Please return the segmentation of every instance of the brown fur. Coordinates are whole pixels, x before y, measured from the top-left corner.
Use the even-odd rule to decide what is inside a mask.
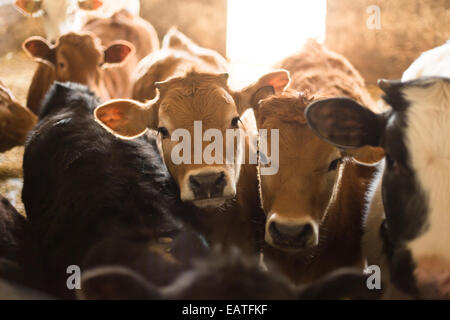
[[[360,243],[362,235],[362,215],[365,203],[364,194],[374,171],[373,167],[365,167],[342,154],[338,149],[319,139],[307,125],[304,116],[304,111],[308,103],[318,98],[338,96],[348,96],[368,106],[374,106],[361,77],[345,58],[328,50],[323,46],[311,40],[307,42],[300,52],[284,60],[279,66],[290,71],[292,79],[290,92],[263,100],[255,109],[258,128],[278,128],[280,132],[280,168],[277,176],[260,176],[262,203],[268,219],[274,214],[284,219],[311,219],[319,225],[319,243],[315,247],[290,253],[267,244],[264,253],[265,258],[273,262],[295,283],[299,283],[312,281],[339,267],[350,266],[363,267]],[[330,162],[343,156],[341,163],[335,171],[328,171]]]
[[[151,52],[159,49],[159,41],[153,27],[146,21],[123,10],[116,13],[110,18],[96,18],[88,22],[82,33],[71,33],[61,36],[55,49],[55,56],[64,59],[70,74],[66,74],[58,72],[58,65],[52,65],[46,61],[40,60],[28,92],[27,106],[36,113],[38,113],[42,99],[50,86],[55,80],[76,82],[87,85],[103,100],[114,98],[130,98],[132,90],[132,74],[138,63],[142,58]],[[136,49],[134,54],[130,53],[125,62],[119,66],[113,67],[100,67],[103,61],[103,46],[107,46],[118,40],[125,40],[134,45]]]
[[[183,34],[174,28],[171,28],[163,40],[162,49],[150,55],[141,61],[135,73],[135,81],[133,89],[133,99],[144,101],[153,99],[156,94],[155,82],[165,81],[171,78],[179,76],[184,76],[186,72],[194,69],[199,72],[226,73],[228,68],[226,60],[215,51],[199,47]]]
[[[12,94],[9,89],[5,87],[0,80],[0,152],[4,152],[18,145],[23,145],[25,141],[27,134],[34,126],[37,120],[36,116],[27,108],[21,105]]]

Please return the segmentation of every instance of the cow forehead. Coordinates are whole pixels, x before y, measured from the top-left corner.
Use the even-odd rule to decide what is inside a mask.
[[[223,124],[229,125],[230,118],[238,116],[236,105],[233,98],[226,88],[216,85],[199,88],[188,86],[183,86],[168,89],[165,95],[161,99],[159,114],[160,122],[169,122],[177,128],[188,128],[192,127],[195,121],[202,121],[203,126],[223,128]]]
[[[102,57],[103,50],[98,40],[94,38],[90,35],[83,35],[72,33],[70,33],[61,37],[57,49],[57,55],[62,55],[66,58],[73,57],[83,61],[83,63],[96,62]],[[82,53],[82,56],[79,54]]]
[[[50,15],[56,18],[61,17],[61,20],[63,20],[63,17],[68,13],[69,9],[79,9],[77,0],[71,0],[45,1],[46,0],[42,1],[42,7],[45,12]]]

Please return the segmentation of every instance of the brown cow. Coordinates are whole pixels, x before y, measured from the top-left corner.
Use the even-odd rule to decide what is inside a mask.
[[[189,70],[194,68],[198,71],[217,73],[226,73],[228,69],[227,61],[219,54],[215,51],[200,47],[186,36],[173,27],[168,31],[163,40],[161,50],[150,55],[141,61],[136,70],[133,91],[133,99],[141,101],[152,100],[156,95],[156,91],[155,82],[163,81],[176,76],[183,76]]]
[[[101,99],[106,100],[113,98],[130,98],[132,87],[131,76],[140,59],[159,47],[159,42],[154,29],[150,24],[139,17],[135,17],[123,9],[109,18],[97,18],[90,21],[81,33],[71,33],[61,36],[55,45],[40,37],[31,37],[24,42],[23,49],[39,63],[28,92],[27,105],[33,112],[38,113],[42,99],[54,80],[75,82],[89,86]],[[103,48],[104,44],[108,48]]]
[[[280,65],[292,73],[292,88],[300,91],[291,91],[262,100],[254,108],[258,129],[279,129],[279,172],[275,175],[260,175],[261,199],[267,217],[265,239],[269,245],[264,252],[265,258],[276,261],[279,267],[296,283],[314,280],[337,267],[363,265],[360,244],[362,233],[362,213],[364,205],[364,193],[375,169],[361,166],[344,152],[319,139],[307,125],[304,115],[304,109],[312,99],[310,93],[320,97],[329,96],[349,96],[370,106],[372,102],[364,87],[364,83],[361,77],[348,61],[312,40],[307,42],[301,51],[283,61]],[[371,150],[360,150],[360,154],[355,153],[352,155],[367,162],[375,161],[376,154],[371,154]],[[267,137],[267,145],[272,145],[271,136]],[[361,159],[363,154],[368,156]]]
[[[255,222],[264,217],[258,204],[256,164],[244,164],[241,157],[248,148],[248,140],[246,136],[247,144],[233,143],[234,159],[226,158],[226,144],[236,138],[225,135],[228,128],[234,134],[238,128],[245,130],[239,118],[253,101],[270,87],[272,92],[281,90],[288,84],[289,78],[287,71],[278,71],[267,74],[253,84],[239,92],[233,91],[227,85],[228,74],[221,73],[222,69],[216,66],[215,73],[209,58],[205,63],[202,57],[194,56],[190,51],[169,49],[172,51],[154,59],[154,64],[149,64],[147,72],[157,74],[141,74],[146,79],[152,79],[152,83],[148,83],[148,91],[142,90],[141,97],[145,100],[156,94],[154,99],[146,103],[128,100],[116,100],[98,107],[95,114],[98,121],[110,131],[121,137],[131,138],[141,134],[149,128],[158,130],[161,141],[162,154],[169,171],[179,187],[181,200],[191,203],[198,208],[196,216],[192,219],[199,229],[212,244],[218,243],[227,248],[232,245],[238,245],[245,252],[255,252],[259,237],[258,226]],[[195,121],[201,121],[202,130],[211,129],[223,137],[223,145],[214,151],[217,161],[207,165],[202,159],[196,163],[192,159],[179,163],[173,159],[172,153],[179,155],[176,142],[178,134],[183,132],[194,138],[198,137]],[[201,157],[210,143],[200,141],[195,147],[190,142],[183,156],[190,151],[192,155]],[[184,37],[180,36],[171,42],[183,41]],[[172,70],[172,75],[167,72],[158,73],[158,70]],[[161,62],[160,69],[152,67]],[[176,37],[173,30],[170,37]],[[163,81],[153,84],[154,80]],[[138,80],[137,84],[145,84]],[[204,137],[202,131],[200,140]]]
[[[18,145],[23,145],[25,141],[27,134],[34,126],[37,120],[36,116],[27,108],[23,106],[18,102],[9,89],[4,86],[2,82],[0,82],[0,152],[4,152]]]

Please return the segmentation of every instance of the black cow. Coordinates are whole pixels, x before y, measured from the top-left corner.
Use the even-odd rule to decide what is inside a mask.
[[[134,257],[127,250],[136,243],[136,255],[146,246],[142,243],[157,243],[161,239],[193,234],[197,241],[189,241],[195,248],[206,249],[199,238],[178,218],[189,217],[189,207],[181,203],[178,197],[178,191],[172,181],[159,155],[154,137],[149,134],[134,140],[117,139],[94,121],[93,112],[99,101],[86,87],[78,84],[56,82],[49,91],[43,103],[38,123],[30,135],[26,145],[23,164],[24,180],[22,197],[33,232],[40,249],[49,292],[57,296],[69,298],[75,296],[66,286],[68,265],[78,265],[83,270],[87,267],[96,265],[95,246],[106,247],[117,243],[117,250],[105,252],[97,250],[98,260],[116,264],[122,264],[139,269],[139,265],[133,264]],[[82,262],[88,250],[92,251],[86,263]],[[182,254],[194,256],[187,246]],[[187,261],[185,256],[174,260]]]

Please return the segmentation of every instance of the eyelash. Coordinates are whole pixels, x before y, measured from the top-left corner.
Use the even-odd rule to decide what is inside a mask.
[[[336,159],[331,162],[328,168],[327,172],[330,172],[336,170],[342,160],[341,158],[337,159]]]
[[[168,128],[163,127],[159,127],[157,130],[160,135],[161,133],[162,138],[166,138],[169,137],[169,133],[167,129]]]
[[[238,126],[238,122],[242,121],[240,119],[240,117],[234,117],[231,122],[231,126],[234,128],[237,128]]]

